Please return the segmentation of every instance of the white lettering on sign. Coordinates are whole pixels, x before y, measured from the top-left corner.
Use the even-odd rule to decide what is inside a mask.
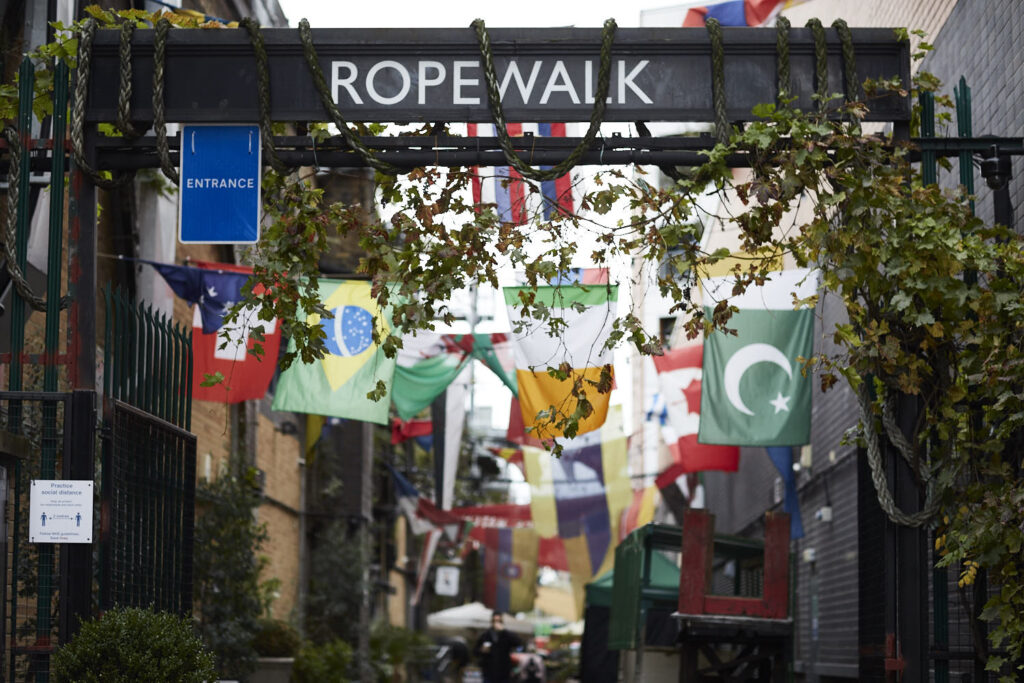
[[[525,84],[516,61],[511,61],[499,86],[499,92],[502,98],[504,99],[507,88],[512,78],[516,80],[521,97],[524,102],[528,102],[542,65],[542,61],[535,60],[528,80]]]
[[[444,81],[446,77],[446,69],[442,63],[435,61],[420,61],[417,68],[418,84],[418,104],[422,105],[426,103],[426,88],[441,85]],[[433,69],[436,75],[433,79],[426,74],[428,69]]]
[[[357,76],[358,70],[354,63],[347,61],[336,61],[332,63],[332,97],[336,103],[340,103],[340,95],[339,88],[344,87],[355,104],[363,104],[362,100],[352,85]],[[347,77],[342,78],[341,73],[342,69],[348,69]]]
[[[368,72],[366,78],[365,87],[367,92],[373,100],[381,104],[388,105],[396,104],[402,101],[409,92],[411,84],[410,74],[404,66],[398,62],[391,60],[386,60],[375,64]],[[393,69],[398,73],[402,82],[402,86],[396,95],[389,97],[380,96],[373,83],[378,73],[384,68]]]
[[[415,97],[417,105],[426,105],[428,89],[444,86],[450,77],[453,105],[480,105],[482,100],[479,94],[482,82],[480,60],[453,60],[450,65],[434,60],[422,60],[407,65],[394,60],[384,60],[374,63],[362,75],[357,64],[351,61],[339,60],[331,62],[331,88],[334,101],[340,105],[362,105],[365,98],[384,106],[399,105],[409,99],[413,89],[412,79],[416,79]],[[553,100],[568,100],[572,105],[593,104],[595,88],[595,60],[583,60],[581,75],[578,61],[572,71],[563,59],[531,60],[527,76],[525,64],[513,59],[498,76],[499,92],[503,100],[513,84],[524,105],[546,105]],[[655,104],[651,98],[636,81],[651,61],[617,59],[612,72],[612,83],[607,100],[609,104]]]
[[[552,93],[555,92],[566,92],[574,104],[580,104],[578,96],[562,60],[557,60],[553,68],[542,96],[540,100],[540,104],[547,104]],[[558,83],[555,79],[559,79]]]
[[[479,79],[470,79],[463,77],[462,69],[479,68],[479,61],[463,61],[459,60],[454,62],[453,87],[453,104],[460,105],[475,105],[480,104],[480,98],[463,96],[462,91],[463,87],[476,86],[479,84]]]
[[[627,76],[626,71],[626,65],[624,60],[618,60],[618,94],[620,103],[624,103],[626,99],[626,87],[628,86],[641,100],[644,104],[652,104],[652,100],[639,88],[636,85],[633,80],[639,73],[649,62],[649,60],[641,60]]]
[[[186,189],[255,189],[255,179],[242,177],[236,178],[193,178],[191,177],[186,179]]]

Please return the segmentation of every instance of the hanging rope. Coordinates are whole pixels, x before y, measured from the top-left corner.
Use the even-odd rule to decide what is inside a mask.
[[[154,43],[153,104],[154,119],[153,127],[156,138],[156,146],[160,163],[161,169],[165,176],[175,184],[179,184],[179,175],[177,170],[171,162],[166,127],[164,94],[165,72],[165,59],[166,43],[171,24],[166,17],[162,17],[155,26]]]
[[[824,28],[820,20],[812,17],[806,24],[812,31],[815,49],[816,89],[819,113],[825,111],[829,94],[828,75],[828,66],[827,43]]]
[[[791,72],[789,35],[791,24],[785,16],[779,16],[776,20],[777,77],[777,96],[780,102],[790,97],[791,89]]]
[[[84,22],[79,39],[77,76],[75,85],[74,100],[71,112],[70,135],[73,159],[77,168],[90,177],[95,185],[110,190],[121,186],[132,179],[132,173],[121,173],[111,179],[101,175],[85,161],[83,129],[93,42],[97,25],[95,19],[89,18]]]
[[[272,125],[270,117],[270,84],[268,60],[262,33],[258,21],[250,18],[243,18],[239,24],[247,30],[256,59],[258,79],[258,94],[260,117],[261,138],[272,168],[281,175],[285,175],[289,172],[278,156],[273,138]]]
[[[568,173],[579,161],[598,134],[605,112],[611,72],[611,51],[617,26],[613,19],[606,20],[603,27],[597,89],[588,129],[583,139],[564,161],[547,170],[537,169],[522,161],[515,152],[504,114],[489,35],[483,20],[477,19],[471,24],[475,30],[483,59],[489,106],[494,121],[499,142],[507,162],[525,177],[539,181],[556,179]]]
[[[604,116],[611,71],[611,52],[617,25],[613,18],[604,21],[598,76],[597,90],[588,129],[582,140],[563,161],[549,169],[538,169],[521,160],[516,153],[511,138],[508,134],[489,34],[482,19],[475,19],[471,25],[475,31],[483,60],[489,107],[494,121],[500,146],[508,163],[524,177],[537,181],[554,180],[568,173],[580,160],[598,134]]]
[[[141,133],[132,124],[130,118],[130,107],[132,92],[132,76],[131,41],[135,27],[134,22],[127,20],[121,24],[119,48],[119,82],[118,104],[116,120],[116,125],[123,135],[129,138],[138,138]]]
[[[862,383],[856,393],[861,410],[869,464],[873,484],[875,488],[880,507],[893,522],[907,527],[920,527],[930,523],[940,508],[931,480],[926,478],[926,494],[924,504],[919,512],[907,513],[897,507],[890,491],[874,417],[871,410],[871,400],[868,395],[866,383]],[[891,407],[886,408],[886,401],[883,401],[883,424],[890,439],[902,456],[912,464],[912,454],[909,443],[896,426]]]
[[[721,26],[718,20],[710,17],[706,22],[706,28],[708,32],[711,44],[712,84],[712,96],[715,119],[715,134],[719,143],[728,144],[730,137],[730,126],[727,115],[726,106],[724,67],[724,49]]]
[[[35,311],[46,311],[46,300],[33,292],[18,263],[16,255],[16,235],[17,213],[20,196],[20,190],[18,181],[22,160],[22,144],[18,132],[12,127],[5,127],[2,132],[3,137],[7,143],[10,159],[8,179],[6,211],[3,218],[3,227],[1,232],[3,256],[6,262],[6,270],[16,291]],[[60,301],[59,307],[63,309],[69,305],[69,298],[65,296]]]
[[[840,39],[844,70],[845,92],[846,102],[851,103],[859,100],[859,85],[857,77],[855,56],[851,32],[845,20],[837,19],[831,24],[836,30]]]
[[[358,153],[369,166],[382,173],[393,176],[402,173],[402,170],[387,162],[380,159],[368,148],[364,145],[359,135],[352,131],[335,103],[325,80],[312,39],[311,30],[307,19],[302,19],[299,24],[299,34],[303,45],[304,55],[322,104],[333,122],[350,147]]]

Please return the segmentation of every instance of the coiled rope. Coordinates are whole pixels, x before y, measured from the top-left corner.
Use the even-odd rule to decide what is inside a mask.
[[[613,18],[606,20],[603,25],[597,89],[588,129],[581,141],[563,161],[549,169],[536,168],[521,160],[515,151],[511,138],[508,133],[493,56],[490,38],[483,19],[475,19],[471,25],[476,33],[483,61],[489,108],[495,125],[500,146],[508,163],[524,177],[537,181],[554,180],[568,173],[580,160],[598,134],[604,117],[611,70],[611,51],[617,26]]]
[[[179,173],[171,162],[166,128],[164,95],[166,43],[171,24],[166,17],[162,17],[156,24],[154,38],[153,106],[154,118],[153,127],[156,139],[156,146],[160,163],[161,169],[165,176],[175,184],[179,184]]]
[[[303,18],[299,24],[299,33],[303,48],[304,55],[322,104],[333,122],[350,147],[357,152],[370,167],[382,173],[393,176],[402,173],[401,169],[377,157],[362,141],[359,135],[353,132],[334,101],[328,87],[312,40],[311,29],[307,20]]]
[[[10,157],[6,211],[3,218],[3,227],[0,233],[3,256],[6,262],[6,270],[16,291],[35,311],[46,311],[46,299],[34,293],[18,263],[15,246],[16,238],[17,213],[20,195],[20,183],[16,181],[20,174],[22,159],[22,143],[18,131],[8,126],[3,129],[2,134],[7,144]],[[61,298],[59,307],[63,309],[69,305],[70,299],[66,296]]]
[[[250,18],[244,18],[239,25],[247,30],[256,60],[258,80],[258,95],[261,135],[264,149],[268,152],[267,156],[274,171],[285,176],[289,172],[278,156],[273,137],[272,124],[270,117],[270,108],[271,102],[268,60],[263,37],[259,22]]]
[[[847,102],[851,103],[857,100],[859,96],[859,83],[857,77],[855,57],[851,32],[845,20],[837,19],[831,24],[836,30],[840,39],[844,70],[845,97]]]
[[[908,513],[897,507],[890,491],[877,430],[866,383],[862,383],[855,392],[861,409],[865,440],[867,444],[867,454],[872,480],[880,506],[890,520],[901,525],[911,527],[920,527],[929,523],[938,512],[940,505],[932,479],[927,476],[921,475],[926,485],[925,501],[920,512]],[[890,399],[882,398],[882,425],[890,441],[911,467],[915,466],[913,448],[896,424],[893,407]]]
[[[76,167],[90,177],[95,185],[110,190],[121,186],[131,180],[132,173],[119,173],[112,180],[102,175],[89,165],[85,158],[83,130],[93,42],[97,25],[95,19],[89,18],[83,24],[79,39],[77,69],[74,98],[71,114],[70,136],[72,156]],[[125,56],[122,51],[122,63]]]
[[[791,91],[791,71],[789,34],[791,27],[790,21],[785,16],[778,16],[776,22],[777,79],[777,96],[780,102],[789,98]]]
[[[711,45],[712,87],[712,101],[715,119],[714,123],[716,140],[722,144],[728,144],[730,138],[731,130],[727,115],[726,108],[724,65],[724,49],[721,25],[718,20],[712,17],[707,19],[706,26]]]

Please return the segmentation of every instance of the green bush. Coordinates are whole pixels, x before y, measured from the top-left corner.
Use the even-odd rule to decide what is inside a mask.
[[[298,651],[301,644],[300,638],[296,630],[288,623],[280,620],[263,618],[259,621],[258,630],[253,640],[253,647],[260,656],[267,657],[294,657]]]
[[[214,658],[194,632],[190,621],[168,613],[136,608],[115,608],[105,613],[101,618],[84,623],[79,633],[68,643],[56,651],[50,664],[54,682],[83,683],[133,683],[140,681],[155,683],[203,683],[215,679]]]
[[[293,666],[291,679],[293,683],[348,683],[347,674],[352,661],[353,653],[351,646],[343,640],[336,640],[320,645],[308,644],[301,648]]]
[[[370,653],[371,663],[377,683],[388,683],[407,663],[413,663],[426,652],[430,644],[430,639],[423,634],[402,627],[390,625],[383,621],[377,621],[371,626],[370,643]]]

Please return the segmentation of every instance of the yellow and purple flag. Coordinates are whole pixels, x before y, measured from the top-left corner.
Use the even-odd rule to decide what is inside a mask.
[[[560,457],[554,457],[546,450],[530,447],[523,448],[526,477],[531,493],[531,509],[535,529],[542,538],[560,536],[565,546],[570,572],[576,580],[584,581],[612,566],[622,513],[633,501],[628,465],[627,441],[621,429],[621,418],[615,417],[603,429],[567,442]]]
[[[483,603],[494,610],[507,613],[513,613],[532,610],[536,594],[539,538],[535,530],[528,528],[489,528],[484,530],[483,553],[484,580]]]
[[[543,439],[564,436],[564,431],[557,427],[558,422],[572,414],[578,405],[572,391],[575,382],[580,381],[593,408],[591,414],[579,420],[578,435],[600,428],[607,416],[610,396],[608,391],[600,392],[596,386],[605,371],[612,373],[612,351],[606,347],[616,315],[617,285],[598,286],[544,286],[536,289],[507,287],[504,292],[514,342],[518,396],[525,428],[532,428],[530,435]],[[564,321],[564,328],[553,334],[545,324],[523,317],[521,294],[535,295],[534,302],[548,307],[552,318]],[[566,380],[551,376],[547,368],[559,368],[568,372]],[[548,417],[538,419],[542,412]]]

